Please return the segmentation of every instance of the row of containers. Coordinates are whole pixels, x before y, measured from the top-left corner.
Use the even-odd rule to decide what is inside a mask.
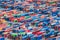
[[[53,36],[48,37],[49,35],[34,35],[29,33],[29,35],[27,35],[23,33],[20,34],[22,35],[18,35],[17,33],[13,33],[11,34],[7,34],[3,35],[6,37],[0,37],[0,40],[60,40],[60,34],[57,36],[51,35]],[[43,36],[47,36],[45,37]],[[8,36],[8,37],[7,38],[7,36]]]
[[[60,1],[57,0],[53,1],[55,0],[48,1],[50,0],[42,1],[39,0],[35,1],[37,0],[33,1],[31,0],[25,1],[27,0],[22,0],[24,2],[21,2],[21,0],[15,1],[17,0],[10,1],[12,0],[6,2],[6,0],[5,1],[3,0],[3,3],[2,0],[0,2],[0,8],[3,8],[0,10],[11,10],[16,9],[20,11],[24,11],[22,9],[26,10],[24,9],[28,10],[27,11],[35,7],[36,9],[38,5],[38,9],[39,7],[40,9],[45,7],[54,6],[60,7]],[[32,1],[32,2],[31,3],[31,1]]]

